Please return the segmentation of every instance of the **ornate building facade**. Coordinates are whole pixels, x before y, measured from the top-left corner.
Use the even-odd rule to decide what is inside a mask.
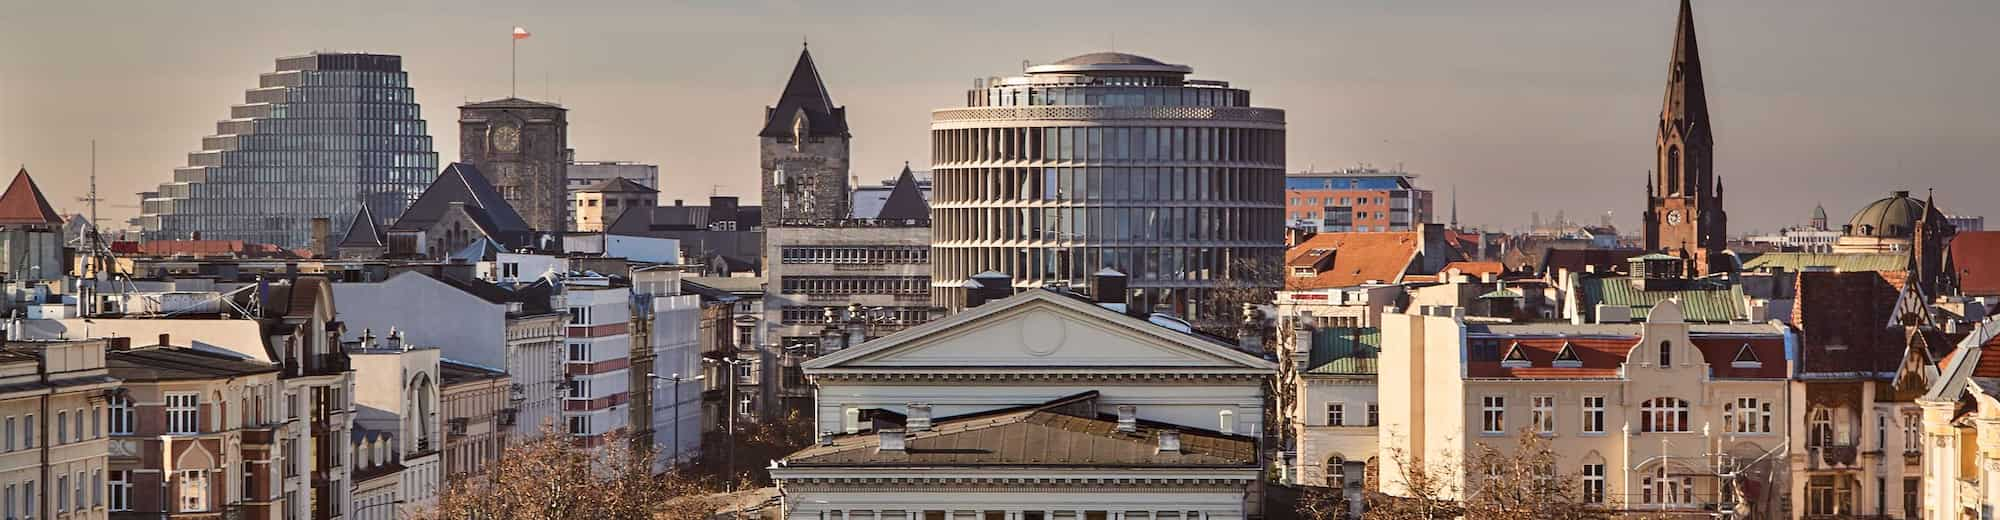
[[[1689,259],[1690,270],[1697,274],[1726,270],[1726,263],[1720,255],[1727,248],[1726,223],[1721,182],[1713,170],[1713,130],[1706,103],[1704,83],[1691,6],[1683,0],[1676,28],[1675,42],[1669,69],[1669,78],[1657,129],[1656,148],[1656,167],[1647,187],[1647,208],[1644,218],[1644,244],[1647,251],[1675,254]]]
[[[461,162],[474,165],[534,230],[559,233],[567,228],[568,190],[567,172],[568,158],[566,109],[561,106],[515,98],[468,104],[460,107]]]
[[[787,222],[842,220],[848,216],[850,135],[845,117],[845,109],[833,104],[808,50],[803,50],[776,105],[767,107],[765,124],[759,134],[763,215],[771,226],[780,226]]]

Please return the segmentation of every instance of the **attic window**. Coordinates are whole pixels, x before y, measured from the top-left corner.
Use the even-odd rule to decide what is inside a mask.
[[[1312,277],[1317,274],[1317,270],[1312,266],[1306,265],[1308,266],[1293,266],[1291,269],[1293,277]]]
[[[1739,349],[1731,363],[1732,368],[1761,368],[1761,361],[1755,353],[1747,341]]]
[[[1521,344],[1517,342],[1512,345],[1503,358],[1501,365],[1508,368],[1523,368],[1531,366],[1531,362],[1525,354]]]
[[[1579,368],[1583,365],[1574,351],[1571,343],[1566,341],[1555,357],[1552,366],[1563,368]]]

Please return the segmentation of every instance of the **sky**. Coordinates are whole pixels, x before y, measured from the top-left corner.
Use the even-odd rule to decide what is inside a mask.
[[[892,177],[905,161],[925,168],[930,110],[961,105],[975,78],[1017,74],[1023,61],[1043,63],[1093,51],[1115,50],[1193,66],[1196,78],[1225,80],[1252,91],[1255,104],[1287,110],[1290,170],[1401,165],[1438,193],[1439,221],[1455,186],[1461,221],[1509,230],[1527,226],[1532,212],[1593,222],[1606,211],[1630,231],[1642,209],[1677,4],[1674,0],[1287,0],[1086,2],[1031,0],[992,2],[870,0],[536,1],[354,0],[339,2],[0,0],[0,167],[27,166],[59,210],[82,212],[92,139],[97,140],[101,214],[116,220],[136,214],[136,194],[165,181],[278,57],[330,50],[401,54],[443,163],[457,159],[456,106],[508,95],[508,33],[518,24],[535,34],[519,47],[519,94],[570,108],[570,145],[580,160],[625,160],[660,164],[663,201],[735,194],[754,200],[758,176],[757,137],[765,106],[775,101],[803,41],[808,41],[835,103],[846,106],[853,135],[853,174],[867,184]],[[1932,190],[1946,212],[2000,217],[2000,181],[1989,152],[2000,148],[2000,72],[1991,54],[2000,44],[2000,1],[1879,2],[1871,0],[1705,1],[1694,4],[1716,140],[1715,170],[1724,180],[1732,234],[1802,224],[1815,203],[1823,203],[1836,223],[1890,190]]]

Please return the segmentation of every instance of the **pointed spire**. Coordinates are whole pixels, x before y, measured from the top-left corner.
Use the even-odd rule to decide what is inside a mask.
[[[889,196],[876,216],[879,219],[902,220],[921,220],[930,218],[929,207],[922,194],[912,171],[906,161]]]
[[[341,241],[336,244],[335,248],[358,248],[362,247],[373,248],[383,247],[385,243],[375,219],[367,205],[363,204],[351,222]]]
[[[759,135],[763,137],[792,137],[794,114],[803,113],[809,124],[807,128],[812,135],[850,137],[843,108],[835,106],[830,97],[818,71],[809,49],[802,42],[802,50],[777,103],[767,109],[766,124]]]
[[[1456,195],[1456,186],[1454,183],[1451,188],[1450,228],[1454,230],[1459,229],[1459,223],[1457,202]]]
[[[1669,80],[1664,102],[1662,116],[1663,122],[1695,135],[1707,135],[1709,125],[1702,69],[1690,0],[1682,0],[1676,27],[1674,44],[1669,66]]]
[[[58,225],[62,223],[62,219],[54,210],[23,165],[4,193],[0,193],[0,225]]]

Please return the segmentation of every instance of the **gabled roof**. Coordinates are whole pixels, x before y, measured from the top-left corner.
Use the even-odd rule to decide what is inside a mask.
[[[918,187],[917,182],[907,162],[898,177],[890,195],[875,218],[897,220],[926,220],[930,218],[929,207]]]
[[[1465,373],[1468,378],[1536,379],[1610,379],[1620,377],[1620,370],[1630,352],[1643,338],[1631,335],[1566,335],[1525,337],[1468,335]],[[1761,362],[1754,366],[1735,366],[1734,362],[1748,349],[1749,355],[1759,360],[1784,360],[1785,341],[1783,335],[1774,332],[1769,334],[1693,334],[1691,339],[1706,361],[1714,378],[1785,379],[1788,368],[1781,362]],[[1509,363],[1506,356],[1515,353],[1527,360],[1524,367],[1519,362]],[[1571,364],[1557,365],[1556,361],[1575,361]]]
[[[1418,232],[1336,232],[1317,234],[1290,249],[1287,254],[1287,270],[1284,274],[1286,290],[1306,290],[1356,286],[1372,280],[1384,283],[1399,283],[1412,267],[1422,247]],[[1317,272],[1309,277],[1292,273],[1294,267],[1313,267]]]
[[[1105,308],[1068,294],[1044,289],[1029,290],[849,348],[810,360],[803,365],[807,373],[902,372],[935,373],[941,371],[998,371],[1020,372],[1049,371],[1159,370],[1179,373],[1200,372],[1239,374],[1275,374],[1276,364],[1204,336],[1189,334]],[[958,340],[968,332],[1000,325],[1010,320],[1021,320],[1018,330],[1054,331],[1050,334],[1038,334],[1033,342],[1050,346],[1047,352],[1022,351],[1020,359],[1063,360],[1063,365],[1016,363],[1005,357],[1023,349],[1031,341],[1025,338],[1014,340],[1024,346],[1003,351],[986,344],[977,346],[995,356],[984,360],[958,358],[933,362],[922,354],[924,349]],[[1135,338],[1156,354],[1143,361],[1111,358],[1105,354],[1116,345],[1093,343],[1085,339],[1067,340],[1067,336],[1097,331]]]
[[[1955,267],[1961,294],[1974,297],[2000,296],[2000,231],[1961,231],[1951,239],[1949,253],[1951,262]]]
[[[463,163],[453,163],[445,168],[438,177],[405,211],[389,229],[394,230],[422,230],[444,218],[454,203],[462,203],[469,216],[490,234],[506,243],[510,248],[527,245],[533,230],[504,199],[475,166]]]
[[[1083,411],[1096,407],[1086,401],[1096,398],[1093,391],[1040,404],[935,420],[931,428],[906,434],[904,450],[882,450],[879,432],[833,436],[827,444],[807,447],[786,457],[779,467],[796,468],[860,466],[945,466],[1203,468],[1228,469],[1255,468],[1258,463],[1255,438],[1190,429],[1148,421],[1138,421],[1134,432],[1120,432],[1117,419]],[[1170,431],[1178,433],[1179,451],[1160,451],[1160,435]]]
[[[0,225],[62,225],[62,219],[54,210],[26,170],[21,168],[4,193],[0,193]]]
[[[1499,261],[1455,261],[1446,264],[1439,272],[1447,273],[1454,269],[1458,269],[1462,275],[1478,278],[1486,274],[1500,275],[1506,273],[1506,267]]]
[[[815,136],[850,137],[843,107],[834,106],[808,49],[803,48],[778,102],[773,106],[767,108],[766,123],[760,132],[759,137],[791,137],[793,132],[793,118],[795,113],[803,111],[807,120],[809,133]]]
[[[611,193],[659,193],[656,189],[650,188],[623,177],[613,177],[579,190],[577,192]]]
[[[1860,373],[1883,374],[1894,372],[1905,356],[1906,339],[1900,326],[1900,317],[1895,315],[1901,291],[1885,272],[1799,272],[1794,287],[1794,316],[1792,322],[1799,330],[1799,373]]]
[[[1940,372],[1939,378],[1925,395],[1925,400],[1938,401],[1955,401],[1961,397],[1968,386],[2000,378],[2000,357],[1986,355],[1990,349],[2000,348],[2000,318],[1990,317],[1975,326],[1973,332],[1961,341]]]
[[[386,243],[372,213],[368,208],[366,204],[362,204],[342,239],[335,247],[340,248],[377,248],[384,247]]]

